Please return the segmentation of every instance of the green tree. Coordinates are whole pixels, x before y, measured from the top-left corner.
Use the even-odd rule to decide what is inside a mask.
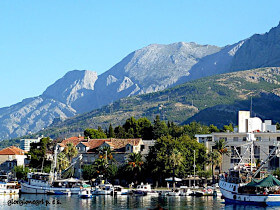
[[[29,152],[28,155],[30,155],[31,159],[30,162],[30,166],[34,168],[41,168],[43,163],[45,165],[43,166],[49,165],[51,164],[50,161],[46,161],[46,153],[51,143],[51,141],[49,137],[45,137],[41,139],[40,142],[36,143],[31,143],[31,147]]]
[[[280,123],[278,121],[276,124],[276,129],[279,130],[280,130]]]
[[[209,132],[212,133],[216,132],[220,132],[220,131],[217,127],[212,124],[209,126]]]
[[[66,155],[65,152],[60,152],[57,156],[57,165],[59,169],[60,173],[68,167],[69,167],[70,163],[70,161],[68,160]]]
[[[13,172],[18,180],[27,180],[27,175],[29,171],[29,168],[27,167],[19,166],[15,166],[12,171],[13,171]]]
[[[94,165],[83,165],[82,168],[82,175],[84,180],[90,180],[96,177],[96,167],[95,169]]]
[[[190,136],[192,139],[195,138],[195,134],[205,134],[210,133],[209,128],[208,126],[202,125],[200,123],[196,122],[190,122],[192,123],[183,126],[183,134],[186,135]]]
[[[182,126],[175,125],[174,122],[171,122],[168,129],[169,130],[169,134],[173,137],[177,137],[177,138],[181,136],[183,132]]]
[[[150,121],[145,117],[143,118],[139,118],[137,121],[139,132],[141,138],[147,140],[149,140],[153,138],[152,128],[152,124],[151,121]]]
[[[229,155],[229,152],[226,146],[226,142],[225,139],[219,139],[219,140],[215,142],[214,149],[216,149],[220,154],[221,155],[221,159],[219,167],[219,175],[221,172],[222,168],[223,156],[225,155]]]
[[[142,161],[142,157],[141,153],[133,153],[129,154],[126,166],[127,170],[127,171],[132,172],[132,174],[134,178],[135,183],[137,184],[137,182],[139,179],[138,175],[139,175],[143,167],[144,163],[143,159]]]
[[[206,163],[211,165],[212,176],[212,180],[214,184],[215,177],[214,179],[214,174],[215,168],[216,166],[220,166],[222,160],[222,156],[221,155],[217,150],[214,150],[210,152],[207,155],[207,159]]]
[[[175,189],[175,179],[174,181],[175,175],[175,170],[176,168],[181,166],[183,164],[184,158],[181,153],[177,149],[173,149],[173,150],[169,156],[169,158],[170,164],[173,170],[173,189]]]
[[[114,130],[111,124],[111,122],[109,126],[108,137],[110,138],[114,138],[115,136]]]
[[[101,128],[99,128],[99,130],[87,128],[84,132],[84,135],[87,139],[88,136],[90,139],[103,139],[108,137],[106,135]]]
[[[225,125],[223,126],[223,130],[224,132],[228,131],[233,132],[234,130],[233,125],[230,123],[229,125]]]
[[[126,134],[125,130],[122,126],[118,126],[116,127],[115,127],[114,131],[116,139],[117,138],[123,139],[126,138]]]
[[[168,128],[165,122],[160,120],[159,114],[158,116],[157,114],[155,121],[154,119],[153,134],[153,139],[157,139],[163,136],[166,136],[168,133]]]
[[[123,127],[125,130],[128,136],[128,138],[138,138],[140,137],[139,128],[138,124],[135,118],[133,117],[129,117],[131,118],[127,119],[123,126]]]
[[[205,146],[199,143],[195,140],[192,140],[189,136],[185,135],[178,138],[174,138],[169,135],[167,136],[163,136],[157,140],[154,147],[150,148],[149,154],[146,158],[147,162],[146,165],[149,176],[163,184],[165,178],[169,177],[174,175],[180,177],[184,177],[187,175],[192,174],[194,162],[194,150],[196,150],[196,161],[197,169],[200,170],[204,167],[206,156],[206,150]],[[176,157],[178,158],[177,162],[175,161]]]
[[[64,151],[63,151],[68,158],[68,159],[70,163],[72,162],[72,158],[77,156],[78,155],[78,151],[76,147],[75,147],[73,143],[68,143],[64,149]]]

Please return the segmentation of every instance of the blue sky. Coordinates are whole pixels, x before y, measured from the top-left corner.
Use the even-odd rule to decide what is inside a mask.
[[[244,1],[216,0],[168,0],[118,0],[104,1],[74,0],[45,1],[19,0],[15,1],[4,0],[0,2],[0,73],[0,107],[8,106],[21,101],[23,98],[38,96],[50,85],[69,71],[75,69],[96,71],[100,74],[107,70],[132,51],[153,43],[166,44],[182,41],[223,46],[237,42],[254,34],[267,32],[272,27],[277,26],[280,20],[280,2],[276,1],[248,0]]]

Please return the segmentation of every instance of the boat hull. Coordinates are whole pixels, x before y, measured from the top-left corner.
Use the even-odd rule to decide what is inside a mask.
[[[68,194],[68,192],[71,192],[71,194],[78,194],[80,190],[80,188],[59,188],[43,186],[38,186],[30,185],[26,183],[22,183],[21,186],[21,193],[28,194],[46,194],[51,191],[57,192],[61,192],[61,194]]]
[[[280,194],[269,194],[265,195],[261,194],[246,194],[238,193],[238,189],[239,185],[238,184],[228,183],[224,181],[220,181],[219,185],[220,189],[221,192],[226,203],[230,203],[246,205],[256,205],[275,206],[280,206]]]
[[[0,189],[0,194],[3,195],[8,195],[19,194],[19,189]]]

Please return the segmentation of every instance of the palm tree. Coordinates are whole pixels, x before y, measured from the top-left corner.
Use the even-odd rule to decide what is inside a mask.
[[[182,152],[177,151],[179,150],[174,149],[169,157],[170,164],[172,168],[173,172],[173,189],[175,189],[175,179],[174,181],[175,173],[175,168],[180,166],[180,164],[181,166],[184,160],[184,158],[181,153]]]
[[[72,158],[77,156],[78,155],[78,151],[76,147],[75,147],[73,143],[68,143],[65,148],[64,151],[65,154],[68,158],[70,162],[72,162]]]
[[[220,153],[216,150],[214,150],[210,152],[207,155],[207,159],[206,163],[209,164],[211,164],[212,172],[212,179],[213,183],[215,183],[214,180],[215,182],[214,171],[216,166],[221,164],[222,157]]]
[[[111,163],[115,161],[114,157],[113,156],[111,148],[107,146],[103,147],[102,147],[98,149],[99,154],[99,158],[102,158],[106,160],[108,162],[106,163]]]
[[[136,179],[138,174],[140,173],[143,167],[144,161],[143,163],[142,156],[139,151],[139,153],[131,153],[128,158],[127,167],[126,165],[127,170],[133,172],[134,174],[134,178],[136,181],[137,184],[137,179]]]
[[[226,155],[224,154],[229,155],[229,152],[226,146],[226,142],[225,139],[218,139],[220,140],[216,141],[214,148],[217,149],[218,153],[219,152],[221,156],[221,158],[219,173],[220,174],[222,168],[223,156]]]
[[[99,155],[99,157],[95,160],[93,165],[96,170],[97,174],[102,175],[107,179],[110,175],[112,171],[111,171],[113,164],[116,160],[114,159],[112,151],[110,147],[106,146],[105,147],[101,147],[98,149]]]
[[[70,162],[68,161],[65,153],[63,152],[62,152],[58,154],[57,159],[57,163],[60,173],[68,167]]]

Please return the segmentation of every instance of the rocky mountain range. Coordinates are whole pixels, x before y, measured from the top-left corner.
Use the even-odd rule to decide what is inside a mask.
[[[153,44],[133,52],[107,71],[100,75],[95,72],[89,71],[70,71],[63,77],[47,88],[45,92],[40,96],[26,99],[21,102],[9,107],[0,108],[0,139],[7,139],[38,131],[64,119],[96,109],[125,97],[141,94],[151,93],[163,90],[185,82],[207,76],[229,72],[268,66],[280,66],[280,28],[279,24],[276,28],[272,28],[268,33],[260,35],[256,35],[232,45],[221,47],[209,45],[201,45],[194,43],[187,43],[181,42],[167,45]]]
[[[280,122],[280,113],[279,109],[280,95],[280,67],[268,67],[264,68],[228,73],[207,77],[184,83],[184,84],[153,93],[124,98],[102,108],[94,110],[85,114],[70,118],[38,133],[40,135],[49,136],[53,138],[61,138],[81,134],[87,128],[96,128],[100,126],[107,130],[110,123],[114,126],[121,125],[132,116],[136,118],[145,117],[152,121],[159,115],[162,120],[175,122],[177,124],[185,124],[194,121],[200,122],[208,125],[213,124],[221,128],[225,125],[231,123],[237,126],[237,114],[239,110],[250,110],[250,102],[252,97],[253,105],[253,116],[257,116],[263,119],[271,119],[275,122]]]

